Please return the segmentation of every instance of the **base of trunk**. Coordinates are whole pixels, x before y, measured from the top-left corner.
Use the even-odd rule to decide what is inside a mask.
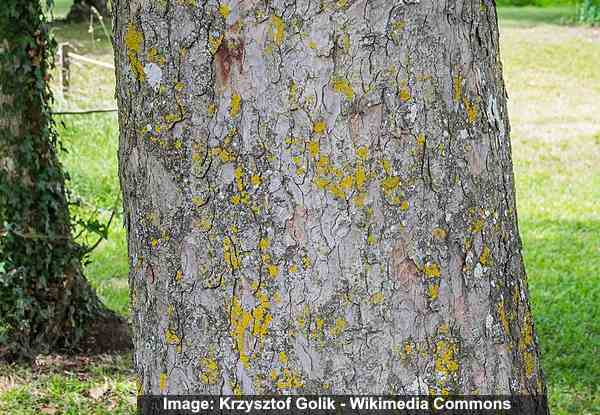
[[[132,351],[133,347],[130,327],[126,319],[107,309],[104,309],[101,314],[89,322],[81,339],[75,347],[68,349],[61,347],[45,350],[40,354],[50,354],[55,353],[66,356],[78,356],[82,354],[89,356],[104,354],[124,353]],[[5,347],[0,347],[0,360],[9,363],[28,360],[35,360],[36,356],[27,357],[21,354],[15,353],[15,350],[6,345]]]
[[[79,22],[88,21],[92,13],[91,6],[95,7],[102,16],[107,18],[110,17],[110,12],[107,6],[105,1],[83,1],[79,0],[74,2],[65,20],[69,22]]]
[[[79,346],[82,352],[88,355],[123,352],[131,351],[133,347],[130,328],[126,319],[109,310],[106,314],[90,322],[82,339]]]

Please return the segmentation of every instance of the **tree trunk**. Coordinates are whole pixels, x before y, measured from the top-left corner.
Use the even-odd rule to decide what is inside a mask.
[[[99,12],[101,16],[106,17],[110,17],[110,9],[107,0],[74,0],[72,5],[66,18],[67,21],[74,22],[88,21],[93,13],[90,7],[93,7]],[[94,18],[97,17],[94,13]]]
[[[131,270],[130,283],[134,322],[135,365],[142,393],[374,393],[543,394],[545,390],[530,310],[517,221],[506,99],[499,54],[495,2],[347,0],[331,1],[207,1],[128,2],[115,0],[114,25],[120,129],[120,176],[123,188]]]
[[[50,94],[47,84],[52,44],[43,20],[40,2],[26,2],[18,1],[16,5],[4,7],[0,13],[0,268],[0,327],[10,330],[8,340],[11,354],[23,357],[34,357],[36,353],[77,346],[86,333],[90,333],[97,319],[116,319],[102,305],[82,274],[82,248],[73,241],[67,199],[65,192],[65,175],[56,154],[57,138],[49,110]]]

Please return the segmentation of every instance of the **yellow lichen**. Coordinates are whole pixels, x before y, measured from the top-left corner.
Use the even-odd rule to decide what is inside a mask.
[[[336,337],[340,335],[347,327],[348,326],[348,322],[343,318],[342,317],[338,317],[335,321],[334,325],[330,328],[329,333],[330,331],[331,336]]]
[[[327,190],[333,194],[336,198],[341,199],[345,199],[346,195],[344,191],[337,185],[333,183],[331,183],[327,186]]]
[[[128,28],[125,35],[125,44],[127,49],[127,53],[132,69],[136,76],[140,80],[145,80],[145,74],[143,66],[139,59],[139,54],[141,50],[141,47],[144,41],[144,37],[142,32],[138,31],[134,24],[128,23]]]
[[[441,271],[439,266],[435,263],[429,263],[425,265],[424,270],[425,275],[431,278],[441,277]]]
[[[164,392],[167,388],[168,379],[168,375],[164,372],[159,375],[159,388],[161,392]]]
[[[200,380],[203,384],[210,385],[214,385],[220,382],[220,369],[218,363],[214,357],[203,357],[200,361],[200,369],[201,373],[200,376]]]
[[[355,171],[355,181],[356,187],[358,190],[362,190],[366,182],[366,172],[363,165],[362,164],[358,164]]]
[[[252,330],[252,334],[262,342],[267,334],[268,333],[268,329],[272,320],[272,315],[268,311],[271,305],[267,296],[264,292],[260,291],[257,295],[259,303],[252,311],[252,316],[254,320]]]
[[[246,368],[249,361],[245,346],[245,333],[252,320],[252,315],[244,309],[236,297],[234,297],[232,301],[230,316],[231,331],[239,356],[240,361]]]
[[[482,219],[478,219],[474,221],[470,227],[470,231],[473,233],[477,233],[483,230],[485,223],[486,222]]]
[[[303,267],[305,270],[308,269],[311,265],[311,261],[309,257],[305,255],[304,257],[303,255],[302,262]]]
[[[164,119],[166,123],[171,124],[182,120],[183,119],[181,114],[170,113],[163,115],[163,119]]]
[[[394,31],[399,32],[397,31],[402,31],[406,26],[406,22],[401,20],[400,20],[392,23],[392,27]]]
[[[501,323],[505,334],[509,335],[509,322],[506,314],[504,300],[502,300],[496,305],[499,319]]]
[[[347,54],[350,50],[350,45],[351,47],[350,38],[350,37],[349,33],[345,33],[342,37],[342,45],[343,49]]]
[[[302,329],[306,327],[306,323],[310,318],[310,309],[308,305],[304,304],[302,311],[297,315],[296,320],[298,324],[298,327],[302,328]]]
[[[318,177],[320,176],[313,178],[313,184],[318,188],[323,190],[327,189],[328,186],[330,182],[329,179],[322,177]]]
[[[245,339],[247,330],[251,327],[251,334],[257,338],[261,344],[268,332],[269,326],[273,318],[268,311],[270,306],[267,296],[262,292],[257,293],[258,303],[250,312],[245,310],[239,301],[235,296],[232,300],[230,315],[231,334],[233,338],[240,360],[244,367],[248,367],[250,357],[246,349]]]
[[[320,174],[326,174],[329,172],[330,164],[330,160],[328,156],[324,155],[320,155],[319,158],[316,163],[317,171]]]
[[[171,345],[175,345],[180,343],[180,339],[178,335],[170,328],[165,331],[165,339],[166,343]]]
[[[435,369],[437,372],[447,376],[457,373],[459,368],[458,360],[456,360],[457,346],[455,343],[445,340],[439,340],[435,346]]]
[[[353,201],[356,207],[360,208],[364,207],[366,199],[366,197],[365,193],[358,193],[353,199]]]
[[[388,177],[382,180],[381,182],[381,186],[384,190],[388,192],[392,191],[400,185],[401,181],[400,177],[396,176],[391,176],[393,177]]]
[[[311,157],[316,158],[316,157],[319,153],[320,149],[320,144],[318,140],[307,141],[307,148]]]
[[[207,106],[207,111],[208,115],[212,118],[215,114],[217,110],[217,108],[215,104],[212,103]]]
[[[279,274],[279,270],[277,266],[272,264],[267,265],[267,269],[268,273],[271,278],[276,278],[278,275]]]
[[[262,181],[261,177],[257,174],[253,174],[250,178],[250,184],[251,182],[252,186],[257,187],[262,183]]]
[[[234,270],[239,268],[241,264],[240,259],[230,238],[226,236],[223,240],[223,254],[225,263],[229,265]]]
[[[479,258],[479,262],[480,262],[482,266],[486,267],[490,265],[491,265],[491,250],[487,247],[489,246],[484,246],[481,254]]]
[[[446,238],[447,234],[446,230],[440,227],[437,227],[432,230],[432,234],[435,239],[439,240],[443,240]]]
[[[464,96],[463,101],[467,114],[468,122],[473,123],[476,121],[478,113],[477,108],[477,106],[469,101],[466,97],[465,98]]]
[[[376,243],[376,239],[374,235],[371,233],[369,233],[367,237],[367,241],[368,245],[374,245]]]
[[[221,34],[220,36],[214,36],[211,34],[208,39],[209,45],[209,49],[212,55],[216,54],[216,53],[220,47],[225,36]]]
[[[354,96],[354,92],[352,87],[350,83],[347,79],[341,78],[335,78],[333,81],[333,89],[337,92],[343,94],[348,100],[352,100]]]
[[[323,336],[323,331],[325,323],[324,319],[320,317],[316,316],[318,317],[315,317],[315,327],[313,331],[312,330],[310,338],[322,338]]]
[[[410,90],[406,81],[402,81],[398,92],[399,97],[402,102],[407,102],[411,99],[411,95]]]
[[[221,161],[225,163],[230,161],[234,159],[233,155],[228,149],[220,147],[216,147],[211,150],[211,154],[214,156],[218,157]]]
[[[324,120],[318,120],[320,121],[316,121],[313,125],[313,132],[316,134],[322,135],[323,134],[326,132],[327,126]]]
[[[230,6],[226,4],[221,4],[218,9],[219,13],[223,18],[227,18],[229,15],[231,11]]]
[[[453,82],[453,98],[455,102],[461,101],[460,100],[462,96],[462,85],[463,77],[459,74],[454,77]]]
[[[428,296],[431,301],[435,301],[438,298],[439,294],[439,288],[440,288],[438,284],[433,284],[429,286],[427,292]]]
[[[262,251],[266,251],[269,247],[270,245],[269,240],[265,238],[262,238],[259,242],[259,247]]]
[[[144,40],[143,34],[139,31],[137,29],[133,23],[129,23],[128,28],[125,35],[125,43],[127,48],[135,53],[139,53]]]
[[[292,103],[292,108],[296,108],[298,103],[298,90],[296,82],[293,80],[290,81],[288,99],[291,105]]]
[[[279,352],[279,362],[283,365],[287,365],[288,363],[288,359],[287,355],[284,351],[280,351],[282,352]]]
[[[285,24],[282,18],[278,16],[274,15],[271,18],[271,32],[273,41],[279,46],[282,46],[285,36]]]
[[[370,298],[370,300],[371,304],[378,305],[382,304],[384,301],[385,297],[383,293],[381,292],[380,292],[373,294]]]
[[[193,226],[198,229],[204,232],[210,230],[212,226],[210,221],[205,218],[201,218],[194,221]]]
[[[354,182],[354,180],[353,176],[346,176],[340,181],[339,186],[342,190],[347,191],[351,190],[353,186]]]
[[[360,146],[356,151],[357,157],[363,160],[366,160],[368,157],[369,151],[367,146]]]
[[[277,388],[282,389],[293,389],[300,388],[305,385],[299,373],[286,368],[283,371],[282,379],[279,380],[276,384]]]
[[[241,98],[239,94],[233,94],[231,97],[230,109],[229,114],[230,118],[234,118],[240,113],[241,103]]]
[[[534,345],[533,328],[530,315],[526,313],[522,326],[522,332],[519,341],[518,348],[523,360],[525,371],[526,376],[529,378],[533,376],[536,364],[534,354],[531,348]]]
[[[234,173],[236,184],[237,190],[242,193],[245,189],[245,185],[243,179],[244,171],[242,166],[238,166],[234,171]]]

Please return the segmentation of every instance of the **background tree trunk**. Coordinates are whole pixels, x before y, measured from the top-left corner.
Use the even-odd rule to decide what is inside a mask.
[[[67,21],[79,22],[80,21],[86,21],[90,19],[90,15],[92,14],[91,7],[93,7],[104,17],[110,17],[110,11],[109,6],[107,0],[74,0],[72,5],[66,18]]]
[[[36,353],[78,346],[85,334],[94,334],[97,319],[124,322],[104,308],[83,276],[81,262],[83,255],[82,248],[73,241],[65,185],[66,176],[57,157],[57,137],[49,110],[51,96],[47,84],[52,46],[43,19],[40,2],[19,2],[15,5],[8,5],[0,11],[0,266],[0,326],[9,330],[8,340],[11,353],[25,357],[34,357]]]
[[[116,0],[114,18],[120,124],[120,164],[131,265],[130,283],[134,323],[135,365],[142,393],[389,393],[540,394],[545,392],[530,309],[517,222],[506,99],[499,54],[497,19],[494,2],[348,0],[330,1],[197,1],[129,2]]]

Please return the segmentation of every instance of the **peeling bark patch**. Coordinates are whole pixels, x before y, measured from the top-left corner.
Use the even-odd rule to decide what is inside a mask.
[[[218,77],[220,85],[224,86],[228,85],[231,71],[236,64],[241,75],[243,69],[243,61],[245,49],[244,48],[244,39],[226,38],[220,44],[215,55],[215,67]]]
[[[149,83],[152,89],[158,92],[162,78],[162,71],[158,65],[154,63],[149,63],[144,66],[144,72]]]

